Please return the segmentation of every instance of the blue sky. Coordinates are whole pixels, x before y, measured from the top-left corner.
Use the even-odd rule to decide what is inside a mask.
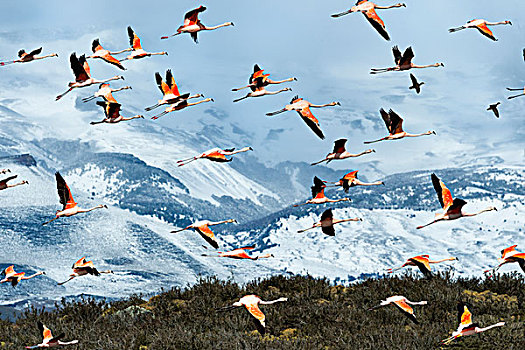
[[[343,137],[349,138],[349,149],[357,152],[366,149],[362,142],[387,135],[377,110],[392,108],[405,118],[405,130],[416,133],[434,129],[438,135],[374,145],[378,153],[353,161],[352,167],[374,160],[380,172],[389,173],[414,169],[459,166],[486,158],[500,157],[507,164],[523,164],[525,152],[524,136],[525,98],[508,101],[506,87],[522,87],[525,83],[525,64],[521,53],[525,45],[525,2],[518,0],[506,1],[504,7],[498,2],[482,0],[426,2],[408,0],[405,8],[378,11],[392,39],[389,43],[381,38],[359,13],[333,19],[329,15],[349,9],[351,1],[243,1],[201,2],[209,9],[200,16],[203,23],[211,26],[233,20],[235,26],[199,34],[200,43],[196,46],[187,34],[162,42],[159,36],[173,33],[181,23],[185,12],[202,4],[194,1],[85,1],[81,7],[70,1],[30,1],[5,3],[0,18],[0,58],[10,60],[21,47],[29,50],[43,45],[43,53],[58,52],[60,57],[25,65],[12,65],[0,69],[0,103],[40,123],[50,126],[60,137],[78,138],[86,127],[86,121],[100,118],[100,111],[94,105],[78,107],[75,100],[93,93],[95,87],[74,91],[58,103],[53,100],[73,78],[68,61],[70,52],[89,53],[92,40],[98,37],[105,48],[119,50],[128,46],[126,27],[130,24],[141,38],[144,49],[152,51],[168,51],[169,55],[126,63],[125,83],[133,86],[133,90],[120,93],[116,96],[128,113],[137,113],[160,98],[154,79],[154,72],[171,68],[182,91],[202,92],[216,101],[169,115],[156,122],[167,127],[196,131],[209,124],[242,130],[249,136],[257,157],[269,163],[287,160],[316,161],[331,150],[333,140]],[[411,44],[415,53],[414,63],[421,64],[444,62],[445,68],[432,68],[414,72],[420,81],[426,81],[420,96],[407,89],[410,81],[407,73],[394,73],[370,77],[369,68],[390,66],[394,61],[390,49],[397,44],[403,50]],[[289,85],[294,91],[250,100],[235,104],[231,101],[245,93],[231,93],[231,89],[245,84],[255,62],[275,79],[297,76],[298,82],[270,87],[269,91]],[[343,106],[314,110],[327,137],[323,142],[307,128],[296,113],[288,112],[273,118],[266,117],[265,113],[282,108],[296,94],[317,104],[340,101]],[[472,18],[484,18],[490,21],[511,20],[514,25],[491,27],[499,42],[492,42],[473,29],[451,34],[446,29],[461,25]],[[103,78],[122,73],[118,69],[99,61],[90,61],[93,77]],[[501,101],[501,119],[497,120],[485,108],[496,101]],[[382,5],[390,5],[396,1],[376,1]],[[339,168],[349,166],[336,163]]]

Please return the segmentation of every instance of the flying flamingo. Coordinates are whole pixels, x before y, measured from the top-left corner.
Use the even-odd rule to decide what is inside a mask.
[[[265,316],[259,308],[259,305],[268,305],[273,304],[279,302],[284,302],[288,300],[288,299],[284,297],[271,301],[264,301],[259,297],[255,295],[246,295],[238,301],[233,303],[231,306],[227,306],[222,308],[218,308],[217,311],[227,311],[235,309],[235,308],[244,306],[249,313],[254,317],[257,329],[261,335],[265,335]]]
[[[0,174],[4,174],[9,172],[10,174],[11,170],[9,169],[2,169],[1,171],[0,169]]]
[[[117,102],[115,98],[113,97],[112,93],[124,90],[131,89],[133,88],[130,86],[126,86],[119,88],[115,89],[111,88],[109,83],[103,83],[99,85],[99,90],[94,94],[88,97],[82,99],[83,102],[87,102],[92,100],[98,97],[102,97],[105,101],[110,102]]]
[[[286,82],[293,81],[297,81],[297,78],[293,77],[294,78],[288,78],[283,80],[277,81],[272,80],[269,78],[270,74],[264,74],[264,70],[260,68],[258,64],[254,64],[254,71],[251,75],[249,79],[249,84],[239,88],[235,88],[231,91],[239,91],[246,88],[250,88],[253,91],[255,91],[257,87],[263,87],[267,86],[271,84],[280,84]]]
[[[412,84],[409,88],[410,89],[415,89],[416,93],[419,94],[421,90],[421,86],[425,84],[424,82],[418,82],[416,77],[411,73],[410,72],[410,76]]]
[[[329,163],[333,160],[339,160],[354,157],[358,157],[369,153],[376,152],[372,149],[369,149],[357,154],[352,154],[345,150],[345,145],[348,140],[343,138],[335,141],[334,146],[332,153],[330,153],[323,159],[317,162],[310,164],[313,166],[325,162]]]
[[[37,276],[45,274],[45,272],[41,271],[29,276],[25,276],[25,272],[16,273],[14,270],[14,265],[12,265],[8,267],[1,273],[4,277],[0,282],[1,283],[11,282],[12,287],[16,287],[17,284],[22,280],[28,280]]]
[[[200,234],[203,239],[207,241],[210,245],[216,249],[218,249],[219,246],[216,239],[215,234],[210,230],[209,226],[217,225],[225,223],[237,223],[236,219],[230,219],[226,220],[217,222],[213,222],[208,220],[204,220],[198,221],[184,228],[171,231],[171,233],[176,233],[184,231],[192,228]]]
[[[437,213],[434,220],[427,224],[417,227],[417,230],[440,221],[447,220],[454,220],[463,217],[470,217],[478,215],[484,212],[493,211],[497,211],[496,207],[489,207],[478,212],[469,214],[462,212],[462,208],[467,202],[463,200],[458,198],[454,198],[451,192],[439,178],[433,173],[431,176],[432,182],[440,203],[445,212],[441,214]]]
[[[525,95],[525,88],[522,89],[518,88],[507,88],[508,91],[523,91],[523,93],[516,95],[508,97],[509,100],[518,97]]]
[[[105,205],[98,205],[89,209],[83,209],[78,207],[75,201],[67,184],[59,172],[55,173],[58,194],[59,196],[60,202],[63,206],[62,210],[57,210],[54,218],[42,224],[45,225],[62,217],[69,217],[81,213],[89,212],[101,208],[109,208]]]
[[[225,157],[228,156],[248,151],[253,151],[253,148],[249,147],[245,147],[236,151],[235,152],[235,148],[228,149],[224,149],[214,148],[207,151],[197,156],[192,157],[180,160],[177,161],[179,167],[199,159],[207,159],[211,161],[218,162],[230,162],[234,159],[232,158],[229,159]]]
[[[2,66],[14,63],[23,63],[44,59],[50,57],[58,57],[58,54],[54,53],[43,56],[36,56],[39,55],[42,51],[42,47],[39,48],[34,50],[28,53],[26,53],[24,49],[19,50],[18,55],[19,59],[18,59],[11,61],[4,62],[0,62],[0,66]]]
[[[439,260],[433,261],[429,259],[429,255],[420,255],[408,259],[402,266],[395,268],[391,268],[387,269],[387,273],[392,273],[403,268],[407,266],[417,266],[419,269],[426,277],[431,278],[432,274],[430,264],[435,264],[447,261],[452,261],[459,260],[455,257],[452,257]]]
[[[160,73],[156,72],[155,75],[156,81],[159,88],[163,95],[162,99],[158,101],[158,103],[152,106],[145,108],[146,112],[152,110],[162,105],[167,104],[175,104],[181,102],[182,100],[186,100],[201,97],[205,97],[201,94],[198,94],[190,96],[190,94],[186,93],[182,95],[180,93],[177,85],[172,74],[171,69],[166,70],[166,81],[163,81]]]
[[[413,49],[409,46],[402,55],[397,45],[392,48],[392,52],[393,50],[394,60],[397,66],[388,68],[372,68],[370,74],[377,74],[392,71],[402,71],[409,70],[413,68],[443,67],[444,67],[444,63],[438,63],[426,65],[416,65],[411,62],[414,57]]]
[[[359,170],[355,170],[348,173],[343,176],[339,181],[334,183],[336,187],[338,186],[342,186],[343,190],[348,193],[350,187],[361,186],[367,186],[384,185],[384,181],[378,181],[371,183],[366,183],[359,180],[357,175],[358,171]]]
[[[92,45],[92,49],[93,55],[85,57],[88,58],[98,58],[103,60],[106,62],[118,67],[122,70],[126,70],[126,68],[121,64],[119,60],[113,57],[112,55],[121,53],[132,50],[130,48],[119,51],[111,52],[103,48],[100,43],[98,38],[93,40]]]
[[[363,14],[368,21],[385,40],[391,40],[386,30],[385,25],[383,21],[377,14],[375,10],[378,9],[388,9],[400,7],[406,7],[405,3],[399,3],[394,5],[388,6],[379,6],[374,3],[370,1],[364,0],[358,0],[355,6],[353,6],[347,11],[340,13],[332,15],[330,16],[335,18],[343,16],[352,13],[359,12],[363,13]]]
[[[518,263],[524,273],[525,271],[525,253],[520,252],[515,249],[518,245],[513,245],[501,251],[502,256],[498,259],[499,265],[494,268],[484,271],[486,273],[492,271],[491,275],[495,274],[498,269],[502,266],[509,263]]]
[[[355,221],[362,221],[362,219],[360,218],[338,219],[334,220],[333,217],[332,210],[328,209],[322,213],[320,221],[316,223],[311,227],[306,229],[299,230],[296,232],[301,233],[319,227],[321,227],[322,232],[330,236],[335,236],[335,229],[333,225],[344,222]]]
[[[251,87],[252,91],[247,94],[243,97],[233,100],[234,104],[235,103],[250,97],[260,97],[268,95],[273,95],[281,93],[281,92],[292,91],[292,89],[287,87],[276,91],[269,91],[263,86],[259,86],[255,87]]]
[[[319,138],[324,139],[325,137],[320,127],[319,122],[315,116],[311,112],[310,108],[320,108],[330,106],[340,105],[340,102],[333,102],[326,104],[320,105],[316,105],[309,102],[303,99],[298,96],[295,96],[290,103],[280,110],[265,114],[268,116],[273,116],[282,113],[286,111],[290,111],[294,110],[298,112],[302,119]]]
[[[122,62],[126,60],[139,59],[152,56],[153,55],[168,55],[168,53],[164,51],[162,52],[157,52],[153,53],[144,51],[141,45],[140,38],[138,37],[130,26],[127,27],[128,33],[131,49],[131,54],[118,62]]]
[[[184,99],[184,98],[173,104],[167,107],[166,107],[165,111],[164,111],[150,118],[154,120],[155,120],[165,115],[174,111],[178,111],[186,108],[192,106],[208,102],[213,102],[215,101],[211,98],[205,98],[205,99],[194,102],[188,102],[189,97],[190,98],[199,97],[203,97],[203,95],[202,94],[198,94],[193,96],[189,96],[188,99]]]
[[[0,181],[0,190],[4,190],[8,188],[12,188],[17,186],[25,184],[29,184],[29,182],[25,180],[22,181],[18,183],[10,185],[11,184],[8,184],[9,181],[14,179],[17,178],[18,175],[13,175],[1,180]]]
[[[115,102],[97,101],[96,104],[104,108],[105,117],[103,120],[96,122],[90,122],[91,125],[94,125],[104,123],[108,123],[113,124],[134,119],[141,118],[145,118],[141,115],[136,115],[128,118],[124,118],[120,113],[121,105]]]
[[[90,68],[86,60],[85,55],[83,55],[77,58],[76,53],[72,53],[70,57],[70,64],[72,69],[75,76],[75,82],[68,83],[69,89],[56,97],[57,101],[75,88],[79,88],[89,86],[95,84],[105,83],[109,81],[123,79],[124,81],[124,76],[116,76],[104,80],[100,80],[92,78],[90,74]]]
[[[447,345],[451,344],[455,340],[463,336],[473,335],[477,333],[481,333],[488,330],[497,327],[505,326],[505,322],[500,322],[484,328],[479,328],[478,323],[472,323],[472,314],[469,310],[467,304],[463,303],[458,303],[458,314],[459,326],[456,331],[452,333],[452,336],[442,341],[442,344]]]
[[[201,6],[186,13],[184,17],[184,24],[178,28],[176,33],[168,36],[162,36],[161,39],[167,39],[171,37],[176,36],[183,33],[190,33],[191,36],[195,43],[198,43],[198,39],[197,32],[205,30],[214,30],[222,27],[229,26],[234,26],[234,22],[229,22],[219,25],[211,27],[208,27],[201,23],[201,22],[198,18],[199,13],[205,11],[207,7]]]
[[[95,267],[92,261],[86,261],[86,257],[83,257],[74,263],[72,267],[73,271],[67,280],[63,282],[58,283],[58,285],[62,285],[77,277],[88,275],[100,276],[102,274],[113,274],[113,270],[98,271]]]
[[[418,134],[411,134],[404,131],[402,126],[403,120],[397,113],[390,109],[388,113],[383,109],[381,107],[380,112],[383,120],[389,132],[389,135],[380,139],[372,141],[367,141],[363,144],[369,144],[386,140],[398,140],[407,137],[416,137],[434,134],[435,135],[435,131],[428,131],[424,133]]]
[[[492,111],[497,118],[501,117],[500,116],[499,112],[498,107],[501,103],[502,102],[497,102],[497,103],[489,105],[489,108],[488,106],[487,111]]]
[[[426,301],[414,302],[409,301],[406,297],[397,295],[396,296],[392,296],[383,301],[381,301],[380,305],[367,309],[370,311],[386,306],[392,303],[402,311],[404,315],[405,315],[415,323],[417,324],[418,322],[414,314],[414,309],[409,305],[425,305],[429,302]]]
[[[51,330],[44,325],[40,322],[39,320],[37,324],[39,329],[43,336],[43,340],[42,343],[32,346],[26,346],[26,350],[27,349],[48,348],[53,347],[71,345],[77,344],[79,340],[68,341],[70,342],[64,342],[60,340],[66,336],[62,333],[55,337],[52,336]]]
[[[269,254],[259,255],[255,257],[248,255],[247,250],[250,250],[255,249],[255,246],[246,246],[248,247],[243,247],[239,248],[226,252],[218,252],[218,256],[212,255],[202,254],[202,256],[211,257],[222,257],[236,259],[243,259],[256,260],[266,258],[274,257],[273,254]]]
[[[506,21],[497,22],[491,23],[483,19],[475,19],[467,22],[466,24],[456,28],[449,29],[450,33],[456,32],[465,29],[470,28],[474,28],[478,29],[480,33],[492,40],[497,41],[492,32],[487,26],[500,25],[505,25],[507,24],[512,25],[511,21],[506,20]]]
[[[314,178],[314,184],[311,188],[312,195],[312,199],[306,201],[306,203],[293,205],[295,207],[310,204],[317,204],[332,203],[344,201],[351,201],[351,198],[344,198],[335,200],[327,198],[324,193],[325,188],[327,187],[324,181],[320,180],[316,175]]]

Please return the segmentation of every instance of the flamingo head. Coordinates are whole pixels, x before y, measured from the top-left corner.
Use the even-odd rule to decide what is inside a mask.
[[[507,24],[512,25],[511,21],[507,20],[506,19],[505,24]]]
[[[228,22],[227,25],[231,26],[235,26],[233,22]]]
[[[435,66],[437,67],[442,66],[440,67],[444,67],[444,63],[436,63]]]

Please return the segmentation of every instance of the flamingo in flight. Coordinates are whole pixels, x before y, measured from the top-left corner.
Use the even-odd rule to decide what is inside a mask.
[[[515,249],[518,245],[513,245],[501,251],[502,256],[498,259],[499,263],[497,267],[484,271],[486,273],[492,271],[492,275],[496,273],[497,270],[502,266],[509,263],[518,263],[524,273],[525,271],[525,253],[520,252]]]
[[[8,184],[8,182],[16,178],[17,178],[18,175],[13,175],[1,180],[0,181],[0,190],[4,190],[8,188],[12,188],[20,185],[29,184],[29,182],[25,180],[15,184]]]
[[[8,267],[1,273],[4,277],[0,282],[0,283],[4,283],[8,282],[11,283],[12,287],[16,287],[18,283],[22,280],[28,280],[37,276],[45,274],[45,272],[43,271],[36,272],[35,274],[29,276],[25,276],[25,272],[21,272],[17,273],[14,270],[14,265],[12,265]]]
[[[394,5],[388,6],[380,6],[370,1],[364,0],[358,0],[355,6],[353,6],[347,11],[336,14],[330,16],[334,18],[343,16],[352,13],[361,12],[378,33],[386,40],[391,40],[386,30],[385,25],[383,21],[377,14],[375,10],[378,9],[388,9],[400,7],[406,7],[405,3],[399,3]]]
[[[524,96],[525,94],[525,88],[522,89],[518,88],[507,88],[508,91],[523,91],[523,93],[520,93],[520,94],[508,97],[509,101],[511,99],[513,99],[517,97]]]
[[[199,13],[203,12],[207,9],[203,6],[198,7],[186,13],[184,17],[184,24],[178,28],[176,33],[168,36],[162,36],[161,39],[167,39],[171,37],[176,36],[183,33],[190,33],[191,38],[193,39],[195,43],[198,43],[198,38],[197,33],[201,31],[214,30],[223,27],[230,26],[234,26],[234,22],[228,22],[216,26],[208,27],[201,23],[198,17]]]
[[[325,162],[329,163],[333,160],[340,160],[353,157],[358,157],[369,153],[376,152],[372,149],[369,149],[357,154],[351,154],[345,149],[345,145],[348,140],[343,138],[335,141],[334,146],[332,153],[330,153],[323,159],[317,162],[310,164],[313,166]]]
[[[126,60],[140,59],[154,55],[168,55],[168,53],[164,51],[162,52],[147,52],[142,48],[140,38],[136,35],[130,25],[127,28],[131,49],[130,47],[131,54],[122,60],[118,62],[122,62]]]
[[[156,71],[155,76],[157,84],[160,90],[163,95],[162,99],[158,101],[158,103],[152,106],[144,108],[146,111],[150,111],[162,105],[169,104],[176,104],[184,100],[193,99],[191,98],[205,97],[201,94],[198,94],[190,96],[190,93],[186,93],[182,95],[180,93],[177,85],[172,74],[171,69],[166,70],[166,79],[164,82],[160,74]]]
[[[213,102],[215,101],[211,98],[205,98],[205,99],[194,102],[188,102],[189,97],[190,98],[199,97],[203,97],[203,95],[202,94],[198,94],[193,96],[189,96],[187,100],[183,98],[181,99],[177,102],[166,107],[165,111],[162,112],[150,118],[154,120],[155,120],[165,115],[174,111],[178,111],[186,108],[192,106],[208,102]]]
[[[99,90],[94,94],[88,97],[82,99],[83,103],[88,102],[98,97],[102,97],[106,102],[117,102],[115,98],[113,97],[112,93],[124,90],[131,89],[133,88],[130,86],[126,86],[119,88],[115,89],[111,88],[109,83],[103,83],[99,85]]]
[[[121,80],[125,80],[123,76],[116,76],[104,80],[100,80],[92,78],[90,74],[90,68],[86,60],[85,55],[81,55],[78,59],[75,52],[73,52],[70,57],[70,65],[73,72],[75,76],[75,82],[68,83],[69,89],[56,97],[56,101],[60,100],[64,96],[75,88],[79,88],[89,86],[95,84],[105,83],[109,81],[123,79]]]
[[[447,345],[451,344],[455,340],[463,336],[467,336],[472,335],[486,331],[496,327],[500,327],[505,325],[505,322],[500,322],[484,328],[479,328],[478,324],[472,322],[472,314],[469,310],[469,306],[464,303],[458,303],[458,317],[459,325],[457,330],[448,338],[443,340],[441,344]]]
[[[42,224],[45,225],[49,223],[62,217],[69,217],[80,213],[84,213],[92,211],[96,209],[104,208],[108,209],[107,205],[98,205],[94,207],[87,209],[83,209],[78,207],[76,203],[66,182],[59,172],[55,173],[58,194],[60,202],[63,206],[62,210],[57,210],[54,218]]]
[[[341,186],[346,193],[348,193],[348,192],[351,187],[360,186],[367,186],[384,185],[384,181],[378,181],[371,183],[367,183],[363,182],[358,179],[358,170],[354,170],[344,175],[339,181],[334,183],[336,187]]]
[[[416,266],[422,272],[425,277],[430,278],[432,277],[432,274],[430,264],[435,264],[447,261],[457,261],[459,258],[453,257],[433,261],[429,259],[429,255],[420,255],[413,257],[409,258],[402,266],[395,268],[391,268],[387,269],[387,273],[392,273],[403,268],[407,266]]]
[[[42,333],[43,339],[42,343],[32,346],[26,346],[26,349],[31,349],[46,348],[62,346],[73,345],[78,343],[78,340],[74,340],[67,342],[63,342],[61,339],[65,337],[64,332],[55,337],[53,337],[51,330],[44,325],[39,321],[37,323],[39,331]]]
[[[467,202],[463,200],[458,198],[454,198],[451,192],[439,178],[433,173],[431,177],[434,188],[438,196],[439,201],[442,207],[446,211],[443,213],[437,213],[434,220],[427,224],[417,227],[417,230],[440,221],[447,220],[454,220],[463,217],[470,217],[478,215],[484,212],[493,211],[497,211],[496,207],[489,207],[480,211],[476,213],[466,213],[462,212],[462,208]]]
[[[296,231],[299,233],[302,233],[315,228],[321,227],[322,232],[329,236],[335,236],[335,230],[334,225],[340,223],[344,222],[357,221],[362,221],[362,219],[360,218],[338,219],[334,220],[333,217],[332,209],[327,209],[322,213],[321,218],[319,222],[314,224],[312,227]]]
[[[95,122],[93,121],[89,124],[94,125],[104,123],[108,123],[113,124],[121,122],[139,118],[143,119],[145,117],[141,115],[137,115],[127,118],[123,117],[120,113],[121,105],[118,103],[114,102],[100,101],[95,102],[100,106],[104,108],[105,117],[103,120]]]
[[[102,274],[113,274],[113,270],[98,271],[95,267],[92,261],[87,261],[85,257],[83,257],[72,265],[73,273],[71,273],[69,277],[66,281],[58,283],[58,285],[62,285],[68,282],[77,277],[88,275],[99,276]]]
[[[256,324],[257,329],[261,335],[265,335],[265,329],[266,325],[265,320],[266,319],[264,313],[260,310],[259,305],[270,305],[279,302],[284,302],[288,300],[287,298],[283,297],[270,301],[264,301],[259,297],[255,295],[247,295],[239,299],[239,301],[235,302],[230,306],[223,307],[216,310],[219,311],[227,311],[232,310],[236,308],[244,306],[251,316],[253,316]]]
[[[253,151],[253,147],[245,147],[236,151],[235,148],[228,149],[224,149],[214,148],[207,151],[197,156],[192,157],[180,160],[177,161],[179,167],[199,159],[207,159],[211,161],[218,162],[230,162],[234,159],[225,157],[236,154],[249,151]]]
[[[25,63],[38,60],[44,59],[50,57],[58,57],[58,54],[54,53],[43,56],[38,56],[42,51],[42,47],[39,48],[34,50],[28,53],[23,49],[19,50],[18,55],[19,59],[18,59],[11,61],[4,62],[0,62],[0,66],[2,66],[15,63]]]
[[[397,45],[392,48],[394,59],[396,66],[387,68],[372,68],[370,74],[376,74],[388,72],[393,71],[404,71],[409,70],[415,68],[443,67],[444,67],[444,63],[438,63],[426,65],[417,65],[411,62],[414,57],[413,49],[409,46],[402,55]]]
[[[507,24],[512,25],[511,21],[505,20],[507,21],[493,22],[495,23],[488,22],[483,19],[474,19],[466,23],[466,24],[456,28],[449,29],[450,33],[456,32],[464,29],[471,28],[475,28],[483,35],[496,42],[499,39],[496,39],[492,32],[487,26],[500,25],[505,25]]]
[[[380,139],[372,141],[367,141],[363,144],[369,144],[379,142],[385,140],[398,140],[407,137],[416,137],[434,134],[435,135],[435,131],[428,131],[424,133],[416,134],[411,134],[403,131],[403,120],[397,113],[390,109],[388,113],[383,109],[381,107],[380,112],[382,117],[389,132],[389,135]]]
[[[253,92],[259,87],[263,87],[267,86],[271,84],[280,84],[286,82],[293,81],[297,81],[297,78],[293,77],[278,81],[274,81],[269,78],[270,74],[264,74],[264,70],[260,68],[258,64],[254,64],[254,72],[250,76],[248,85],[238,88],[233,88],[232,91],[239,91],[246,88],[250,88]]]
[[[411,73],[410,72],[410,76],[412,84],[409,88],[409,89],[413,89],[415,90],[417,94],[419,94],[421,90],[421,86],[425,84],[424,82],[418,82],[417,78]]]
[[[269,254],[259,255],[255,257],[249,255],[247,251],[247,250],[251,250],[255,249],[255,246],[246,246],[248,247],[243,247],[235,249],[230,251],[224,252],[218,252],[218,256],[212,255],[202,254],[202,256],[211,257],[222,257],[234,259],[244,259],[255,260],[274,257],[273,254]]]
[[[223,221],[213,222],[208,220],[204,220],[198,221],[184,228],[171,231],[171,233],[176,233],[184,231],[189,229],[193,229],[199,233],[203,239],[207,241],[210,245],[216,249],[220,248],[219,247],[215,235],[212,230],[208,227],[225,223],[237,223],[236,219],[229,219]]]
[[[500,116],[499,112],[498,107],[501,103],[502,102],[497,102],[497,103],[489,105],[489,108],[488,106],[487,111],[492,111],[496,117],[497,118],[501,117]]]
[[[85,57],[88,58],[98,58],[123,70],[127,69],[121,64],[119,60],[112,56],[113,54],[117,54],[132,50],[130,48],[119,51],[111,52],[103,48],[100,43],[98,38],[93,40],[92,45],[92,49],[93,55]]]
[[[327,186],[324,181],[320,180],[316,175],[314,178],[314,184],[311,188],[312,195],[312,199],[306,201],[306,203],[293,205],[295,207],[310,204],[315,204],[334,203],[344,201],[351,201],[351,198],[344,198],[335,200],[327,198],[324,193],[324,191]]]
[[[298,96],[295,96],[290,103],[280,110],[265,114],[268,116],[272,116],[288,111],[296,110],[303,120],[314,133],[321,139],[326,139],[320,127],[318,119],[311,112],[310,108],[321,108],[323,107],[340,105],[340,102],[333,102],[326,104],[320,105],[316,105],[309,102]]]
[[[414,309],[409,305],[425,305],[429,302],[426,301],[414,302],[409,301],[406,297],[397,295],[386,298],[386,300],[381,301],[380,305],[368,309],[369,312],[376,309],[381,308],[390,304],[393,304],[400,309],[403,313],[405,315],[415,323],[418,324],[418,322],[414,314]]]

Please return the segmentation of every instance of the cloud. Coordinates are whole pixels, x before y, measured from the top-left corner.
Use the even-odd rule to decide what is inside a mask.
[[[208,114],[215,118],[219,120],[223,120],[229,117],[229,115],[226,111],[219,109],[215,107],[212,107],[205,110],[204,113]]]
[[[270,129],[265,138],[265,140],[271,141],[275,141],[279,140],[280,134],[281,134],[286,130],[282,128],[278,129]]]
[[[382,98],[380,99],[396,104],[400,104],[404,101],[405,97],[404,95],[385,95],[380,97]]]

